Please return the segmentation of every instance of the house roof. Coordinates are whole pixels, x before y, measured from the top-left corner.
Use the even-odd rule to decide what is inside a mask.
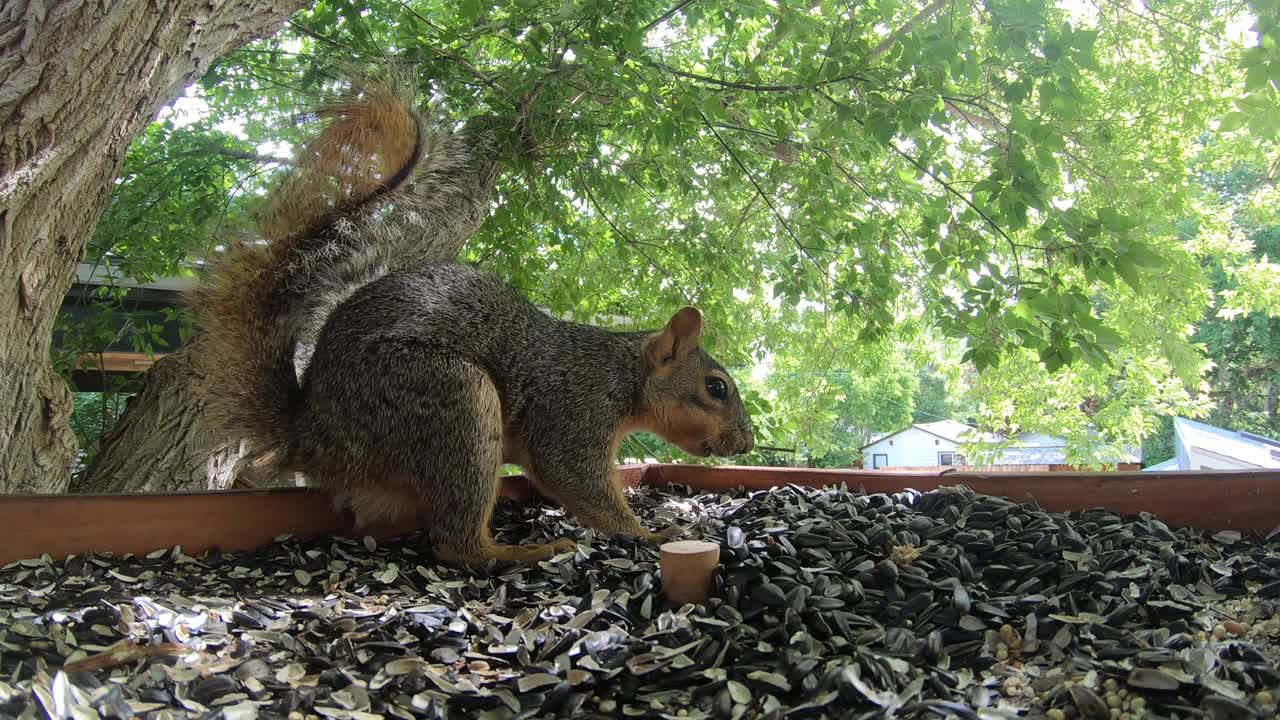
[[[1176,456],[1160,463],[1155,464],[1142,469],[1145,472],[1149,472],[1170,471],[1178,469],[1178,462]]]
[[[975,428],[960,422],[952,420],[943,420],[930,423],[918,423],[910,425],[894,432],[884,434],[874,438],[871,442],[858,449],[862,450],[888,438],[893,437],[913,428],[942,439],[957,443],[963,443],[962,437],[969,433],[976,432]]]
[[[1025,433],[1013,438],[1009,445],[999,452],[999,465],[1020,464],[1032,465],[1057,464],[1065,462],[1066,440],[1038,433]],[[859,449],[862,450],[914,428],[933,436],[958,444],[969,442],[1000,442],[1002,438],[989,433],[982,433],[972,426],[953,420],[943,420],[935,422],[913,424],[894,432],[881,435]],[[1119,463],[1137,462],[1140,458],[1139,450],[1135,449],[1115,456],[1104,458],[1104,462]],[[1024,438],[1040,441],[1035,444],[1025,442]]]
[[[1186,448],[1194,448],[1219,454],[1241,462],[1263,468],[1280,468],[1280,440],[1241,431],[1233,431],[1179,417],[1174,419],[1174,429],[1179,443]]]
[[[198,283],[198,279],[192,275],[155,278],[147,282],[141,282],[124,275],[114,267],[98,264],[78,263],[75,283],[84,285],[99,286],[114,286],[178,292],[193,289]]]
[[[942,420],[935,422],[916,424],[917,428],[934,435],[957,443],[962,442],[970,435],[976,435],[976,429],[966,424],[952,420]]]

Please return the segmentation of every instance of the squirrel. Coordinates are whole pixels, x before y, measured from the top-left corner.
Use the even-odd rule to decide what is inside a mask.
[[[491,560],[534,562],[576,547],[567,537],[543,544],[505,545],[495,541],[489,527],[504,463],[519,465],[540,493],[560,503],[579,522],[596,530],[656,542],[674,535],[676,525],[659,534],[645,529],[627,503],[614,461],[621,442],[630,432],[651,431],[693,456],[728,456],[751,451],[754,436],[735,381],[701,346],[702,316],[692,306],[679,310],[660,331],[618,332],[550,317],[491,273],[449,259],[395,268],[393,255],[404,250],[415,226],[436,222],[431,213],[451,211],[447,174],[474,161],[452,134],[427,132],[411,85],[390,78],[359,79],[314,111],[322,129],[301,148],[260,225],[263,237],[228,248],[192,300],[204,332],[210,415],[227,431],[272,458],[275,470],[297,472],[332,492],[340,508],[354,512],[357,530],[411,516],[424,520],[438,558],[446,562],[480,566]],[[299,345],[311,342],[303,369]]]

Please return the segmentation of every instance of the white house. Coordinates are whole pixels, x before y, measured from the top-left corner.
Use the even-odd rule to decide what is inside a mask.
[[[1280,468],[1280,441],[1244,431],[1233,431],[1183,418],[1174,418],[1175,442],[1175,456],[1167,461],[1145,468],[1148,472],[1224,469],[1251,469]]]
[[[946,467],[966,464],[960,448],[965,442],[994,441],[995,437],[978,433],[973,427],[953,420],[945,420],[936,422],[915,424],[896,432],[881,436],[862,448],[864,468],[873,469],[901,467]],[[1011,445],[998,453],[986,466],[1049,466],[1066,464],[1066,440],[1045,434],[1027,433],[1015,437]],[[1105,461],[1114,464],[1130,464],[1138,462],[1139,458],[1136,451],[1121,457],[1109,458]]]
[[[957,464],[956,459],[958,448],[962,443],[961,437],[973,432],[973,428],[957,421],[945,420],[936,422],[914,424],[896,432],[882,436],[862,448],[864,467],[870,469],[893,467],[948,466]]]

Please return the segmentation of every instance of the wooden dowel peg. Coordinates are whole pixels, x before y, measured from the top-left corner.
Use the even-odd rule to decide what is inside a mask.
[[[715,571],[719,564],[720,547],[717,543],[687,540],[665,543],[660,548],[660,564],[663,594],[675,604],[682,605],[688,603],[702,604],[706,602],[712,591]]]

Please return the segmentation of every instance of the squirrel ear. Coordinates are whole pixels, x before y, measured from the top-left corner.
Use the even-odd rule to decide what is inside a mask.
[[[684,307],[675,314],[667,325],[667,330],[674,333],[679,339],[691,342],[695,344],[699,341],[702,329],[702,314],[694,307]]]
[[[646,357],[650,367],[660,367],[683,357],[698,347],[702,329],[702,317],[699,311],[692,307],[684,307],[674,315],[662,331],[650,337],[646,344]]]

